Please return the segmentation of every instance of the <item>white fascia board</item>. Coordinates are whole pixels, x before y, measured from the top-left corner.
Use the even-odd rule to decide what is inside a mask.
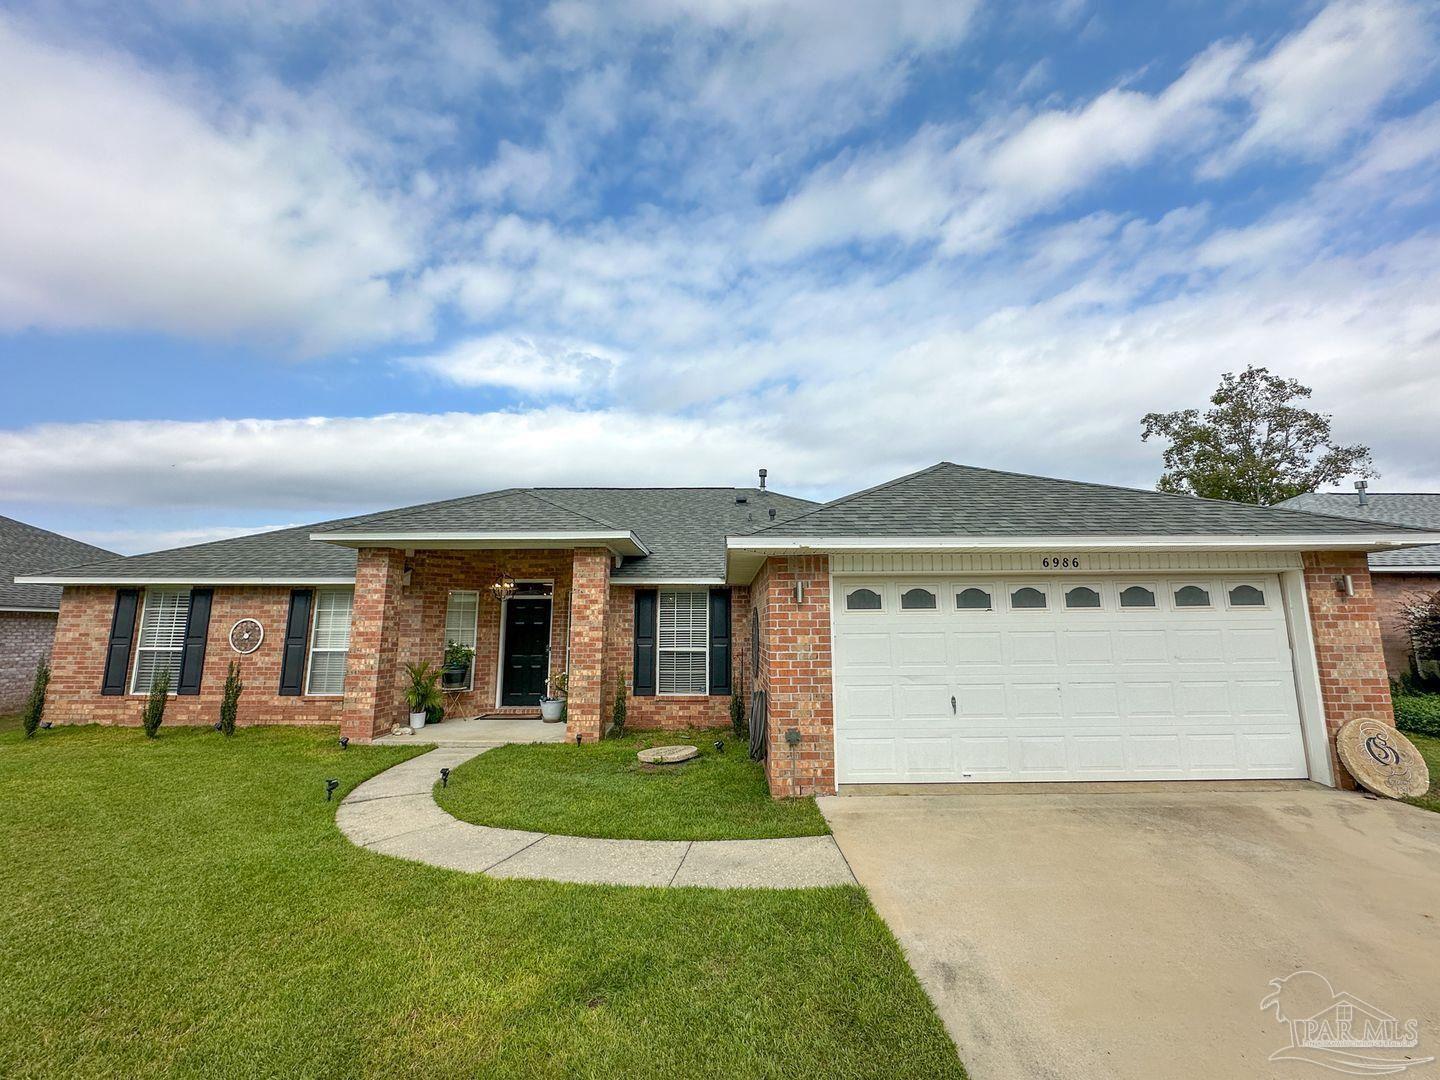
[[[1381,573],[1412,574],[1440,574],[1440,565],[1390,565],[1376,566],[1372,565],[1369,569],[1371,574]]]
[[[50,614],[58,614],[59,607],[28,607],[0,606],[0,613],[27,613]]]
[[[326,576],[269,576],[265,577],[203,576],[177,577],[143,576],[127,577],[97,575],[93,576],[33,576],[15,579],[18,584],[131,586],[160,585],[193,586],[293,586],[354,585],[354,577]]]
[[[686,586],[690,585],[701,586],[721,586],[727,584],[724,577],[698,577],[652,578],[644,579],[616,578],[612,576],[611,585],[630,586]]]
[[[550,530],[527,532],[515,531],[437,530],[407,532],[392,531],[343,530],[311,533],[310,540],[352,547],[379,546],[423,548],[429,544],[473,545],[477,547],[498,548],[521,545],[556,544],[566,547],[603,546],[624,555],[635,556],[649,555],[650,551],[631,530]]]
[[[1273,536],[1184,534],[1164,535],[989,537],[780,537],[761,540],[750,537],[727,537],[727,550],[741,552],[804,552],[927,551],[1070,550],[1263,550],[1377,550],[1429,545],[1440,542],[1440,534],[1415,534],[1375,533],[1338,537],[1333,534],[1311,535],[1297,534]]]

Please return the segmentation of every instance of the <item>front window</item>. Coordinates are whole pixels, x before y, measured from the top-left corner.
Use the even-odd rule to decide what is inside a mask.
[[[315,612],[312,627],[308,673],[307,694],[335,696],[343,693],[350,637],[352,594],[349,590],[321,590],[316,593]]]
[[[169,671],[171,694],[176,692],[179,676],[190,603],[189,589],[151,589],[146,591],[132,683],[132,693],[147,694],[161,671]]]
[[[445,642],[447,649],[452,645],[464,646],[470,650],[472,660],[461,688],[468,690],[473,687],[474,654],[477,643],[478,610],[479,594],[473,591],[452,591],[448,594],[445,630]]]
[[[660,695],[703,695],[708,693],[709,595],[707,590],[686,591],[662,590],[658,596],[657,687]]]

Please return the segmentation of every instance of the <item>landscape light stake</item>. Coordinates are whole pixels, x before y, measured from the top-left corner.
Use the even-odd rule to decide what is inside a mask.
[[[717,752],[723,753],[725,746],[723,740],[715,740],[714,747]]]
[[[218,721],[213,725],[213,731],[219,732],[223,730],[223,726],[222,722]]]
[[[327,802],[331,801],[334,791],[337,789],[340,782],[338,779],[333,778],[325,780],[326,800]]]
[[[440,768],[441,784],[443,789],[448,786],[448,781],[451,771],[449,767]]]
[[[339,744],[342,751],[348,748],[349,742],[350,741],[348,736],[341,736],[339,739]]]
[[[52,726],[52,721],[42,721],[41,725],[40,725],[43,730],[50,730]]]
[[[575,738],[577,747],[581,746],[582,742],[582,735],[578,732]]]

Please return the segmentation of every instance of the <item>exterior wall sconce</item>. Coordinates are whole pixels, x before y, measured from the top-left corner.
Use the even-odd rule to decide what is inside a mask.
[[[799,745],[801,740],[801,734],[799,730],[795,728],[790,728],[785,730],[785,741],[788,746],[793,748]]]
[[[1335,581],[1338,592],[1343,596],[1352,598],[1355,594],[1354,581],[1352,575],[1346,574],[1337,577]]]
[[[805,582],[802,580],[797,580],[794,586],[794,597],[797,605],[803,605],[805,594]]]
[[[402,580],[403,586],[407,588],[411,586],[413,575],[413,567],[407,563],[403,569]]]

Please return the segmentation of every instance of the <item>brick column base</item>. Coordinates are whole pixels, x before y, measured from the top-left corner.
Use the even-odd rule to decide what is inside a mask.
[[[606,624],[610,590],[609,584],[611,556],[606,549],[575,549],[572,562],[571,603],[572,611],[569,644],[569,670],[567,700],[567,735],[570,741],[595,742],[602,737],[605,727],[602,705],[604,694],[603,680]]]
[[[341,723],[341,734],[361,743],[385,732],[400,719],[402,694],[398,670],[399,606],[404,570],[403,552],[393,549],[361,548],[358,553],[350,639]]]
[[[768,698],[767,774],[771,793],[778,798],[835,793],[834,711],[832,697],[829,556],[803,556],[770,559],[751,590],[764,593],[754,598],[761,613],[763,682]],[[798,730],[800,741],[793,746],[785,739],[788,730]],[[796,601],[795,584],[803,583],[803,600]]]

